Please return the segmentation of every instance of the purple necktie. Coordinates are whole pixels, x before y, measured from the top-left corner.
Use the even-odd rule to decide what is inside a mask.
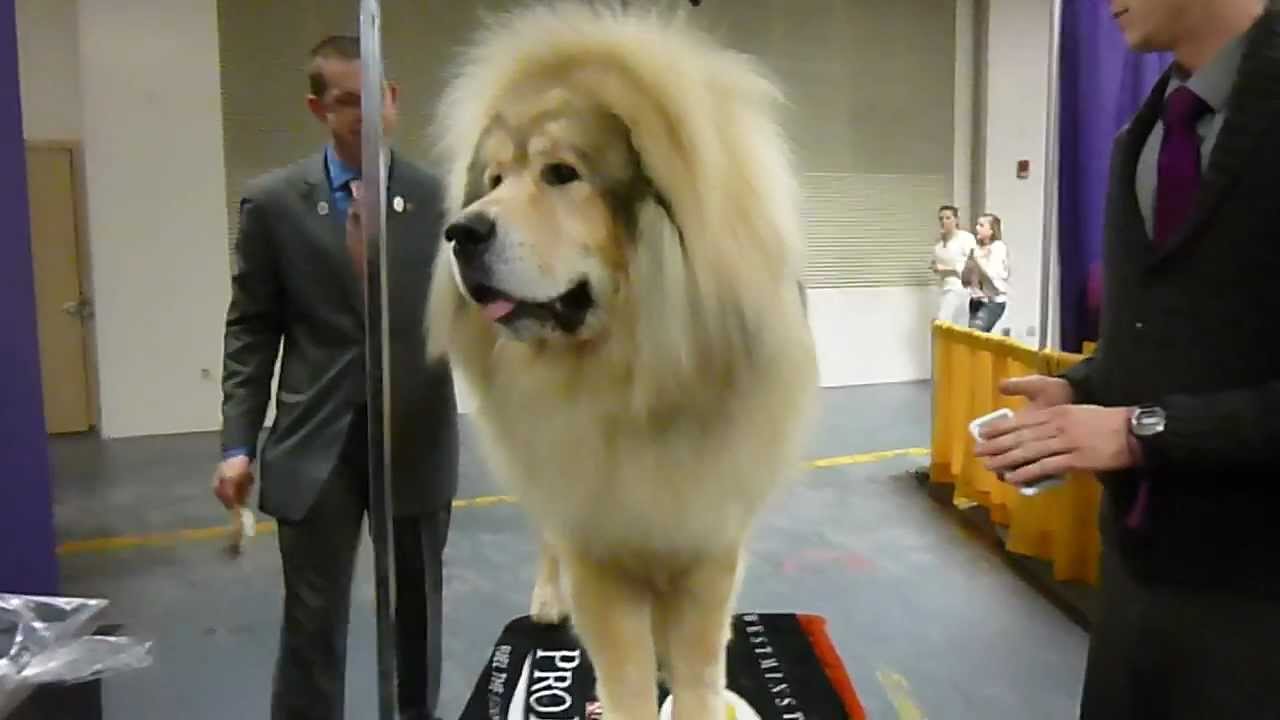
[[[1201,140],[1196,127],[1200,119],[1213,110],[1206,102],[1187,86],[1183,85],[1171,92],[1166,100],[1162,118],[1164,133],[1159,155],[1153,240],[1157,249],[1164,248],[1185,223],[1195,201],[1201,178]],[[1145,516],[1149,497],[1149,480],[1141,479],[1138,493],[1127,519],[1127,526],[1135,529],[1141,526]]]
[[[1186,85],[1176,88],[1166,99],[1163,115],[1164,133],[1159,155],[1154,225],[1154,243],[1162,249],[1183,226],[1194,204],[1201,177],[1201,138],[1197,130],[1197,122],[1213,109]]]

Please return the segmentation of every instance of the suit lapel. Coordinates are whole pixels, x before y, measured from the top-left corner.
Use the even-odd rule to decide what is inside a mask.
[[[395,272],[397,268],[396,257],[404,255],[396,249],[408,247],[407,243],[419,242],[424,239],[414,236],[427,226],[426,216],[422,214],[430,209],[422,206],[421,189],[403,175],[397,173],[397,163],[394,152],[390,157],[388,172],[385,233],[384,238],[389,253],[388,274]]]
[[[403,221],[409,203],[403,178],[396,172],[398,163],[395,153],[389,150],[386,191],[385,219],[383,241],[389,251],[395,246],[387,243],[387,238],[392,238],[391,243],[397,242],[406,225]],[[391,269],[391,260],[389,255],[388,273]]]
[[[332,204],[332,195],[323,152],[312,158],[307,164],[303,179],[301,193],[308,209],[310,236],[318,239],[325,251],[339,254],[338,259],[344,272],[339,273],[345,279],[343,291],[355,311],[363,318],[364,304],[361,288],[353,271],[346,243],[346,228],[341,215]]]
[[[353,269],[346,243],[346,224],[332,205],[330,186],[323,156],[321,152],[307,163],[300,192],[307,209],[308,235],[321,243],[324,251],[336,254],[336,261],[341,263],[341,275],[344,279],[344,292],[363,325],[364,311],[363,288]],[[391,254],[388,260],[388,275],[396,270],[395,248],[402,243],[418,241],[412,234],[420,231],[426,221],[421,214],[431,209],[421,206],[422,200],[412,180],[396,172],[397,165],[395,153],[389,153],[385,222],[383,240]]]
[[[1256,144],[1276,130],[1276,122],[1280,117],[1280,11],[1268,10],[1248,33],[1239,71],[1227,104],[1226,117],[1217,139],[1194,206],[1186,224],[1171,240],[1159,257],[1166,257],[1203,229],[1243,170],[1248,167]]]
[[[1155,84],[1148,97],[1130,122],[1121,133],[1117,147],[1116,175],[1113,179],[1113,187],[1118,188],[1125,202],[1123,206],[1127,214],[1140,215],[1141,211],[1137,191],[1137,166],[1142,152],[1160,117],[1166,92],[1171,76],[1171,70],[1167,70]],[[1146,247],[1152,247],[1152,238],[1143,230],[1143,239]],[[1138,227],[1145,227],[1140,221]]]

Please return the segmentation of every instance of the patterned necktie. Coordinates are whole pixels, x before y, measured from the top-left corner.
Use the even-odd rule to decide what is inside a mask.
[[[346,219],[346,244],[351,257],[356,275],[363,292],[366,282],[366,260],[365,245],[359,209],[362,190],[362,183],[360,179],[352,179],[349,183],[351,198]]]
[[[1213,109],[1189,87],[1183,85],[1171,92],[1166,100],[1163,115],[1164,134],[1159,154],[1153,242],[1158,249],[1165,247],[1186,222],[1195,201],[1201,178],[1201,140],[1196,127],[1200,119]],[[1135,529],[1142,525],[1146,515],[1149,498],[1149,479],[1140,479],[1137,496],[1126,519],[1128,527]]]

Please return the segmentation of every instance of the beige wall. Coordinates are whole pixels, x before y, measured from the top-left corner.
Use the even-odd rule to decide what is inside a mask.
[[[923,259],[929,252],[935,206],[968,189],[973,88],[957,81],[955,58],[973,25],[971,8],[958,17],[955,1],[901,0],[891,4],[851,3],[846,0],[745,0],[733,3],[707,3],[691,17],[735,47],[760,55],[783,85],[791,106],[786,119],[802,171],[823,174],[810,183],[827,191],[819,224],[835,233],[849,232],[871,238],[866,268],[884,268],[885,248],[898,243],[906,245],[904,287],[842,288],[814,292],[812,317],[819,340],[824,385],[918,379],[928,374],[928,322],[932,297]],[[305,80],[302,68],[308,47],[324,34],[354,31],[355,16],[343,9],[318,9],[304,0],[277,0],[254,15],[255,0],[222,0],[219,4],[229,227],[234,231],[236,199],[250,177],[319,150],[325,138],[304,108]],[[452,49],[477,23],[477,6],[491,11],[512,5],[508,0],[431,4],[408,0],[383,0],[384,24],[383,48],[389,75],[403,86],[403,120],[397,147],[422,163],[430,160],[423,131],[435,98],[442,88]],[[851,255],[839,248],[825,255],[823,281],[841,273],[825,271]],[[867,353],[867,337],[883,337],[885,352]],[[957,153],[956,136],[966,140]]]
[[[29,139],[65,139],[81,141],[85,165],[91,296],[95,304],[94,336],[100,397],[100,428],[107,437],[213,429],[219,424],[220,323],[227,303],[227,254],[215,0],[118,0],[80,3],[75,0],[17,0],[24,134]]]
[[[78,20],[83,131],[101,393],[102,432],[109,437],[212,429],[219,425],[221,346],[221,324],[228,299],[228,260],[225,226],[225,197],[215,0],[115,0],[80,2]]]
[[[323,33],[355,30],[355,8],[322,13],[300,0],[119,0],[77,3],[73,0],[18,0],[24,119],[28,138],[83,138],[86,153],[104,431],[111,436],[216,429],[219,419],[222,320],[227,298],[229,212],[249,176],[319,149],[324,137],[303,107],[305,51]],[[836,47],[879,43],[876,59],[819,73],[827,87],[852,87],[857,102],[835,106],[855,132],[836,159],[869,172],[939,173],[962,199],[965,174],[983,179],[971,192],[1004,216],[1014,260],[1014,292],[1009,315],[1020,336],[1036,322],[1043,199],[1044,124],[1049,0],[989,0],[990,13],[967,17],[969,1],[905,0],[886,21],[840,0],[756,0],[748,13],[706,3],[702,22],[766,54],[786,54],[785,38],[801,37],[834,58]],[[823,291],[812,303],[827,384],[906,380],[927,376],[925,328],[934,301],[929,287]],[[475,25],[474,3],[427,4],[409,0],[384,0],[386,53],[391,75],[403,85],[406,116],[398,144],[410,156],[426,161],[423,127],[454,42]],[[977,50],[975,67],[985,64],[991,81],[973,97],[974,134],[986,139],[965,172],[965,68],[899,67],[924,52],[973,56],[973,35],[986,31],[991,41]],[[820,83],[801,88],[795,81],[789,90],[799,115],[793,130],[811,149],[816,132],[802,116],[822,100]],[[815,66],[782,57],[776,66],[781,76],[803,78]],[[753,31],[773,13],[793,19],[786,30]],[[1026,181],[1013,178],[1014,162],[1024,157],[1033,161],[1033,177]],[[841,23],[804,20],[803,9],[832,11]],[[869,338],[881,351],[867,351]]]
[[[81,135],[81,115],[77,25],[77,0],[16,0],[21,94],[23,114],[24,136],[30,140],[78,140]]]
[[[989,0],[986,53],[989,82],[985,83],[985,185],[983,192],[987,209],[1001,215],[1005,239],[1009,248],[1012,268],[1009,304],[1001,324],[1009,326],[1015,338],[1035,345],[1038,336],[1044,207],[1046,130],[1048,106],[1048,66],[1052,0]],[[1032,171],[1028,179],[1016,178],[1016,162],[1023,159],[1030,160]]]
[[[320,150],[326,141],[322,127],[305,108],[307,85],[305,66],[309,48],[328,34],[358,34],[356,2],[315,3],[310,0],[219,0],[218,5],[218,31],[221,47],[221,76],[229,227],[234,231],[237,201],[248,179]],[[402,117],[400,130],[393,139],[398,150],[422,164],[429,161],[425,129],[435,97],[441,92],[452,44],[476,25],[475,5],[498,9],[513,3],[490,0],[483,2],[430,3],[419,0],[383,0],[383,51],[387,76],[401,85]]]

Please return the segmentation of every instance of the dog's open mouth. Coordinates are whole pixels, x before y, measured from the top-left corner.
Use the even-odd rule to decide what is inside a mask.
[[[468,293],[474,302],[480,306],[485,317],[491,321],[503,324],[511,324],[525,319],[552,324],[565,333],[572,333],[581,328],[595,303],[588,283],[584,278],[558,297],[543,301],[533,301],[517,298],[490,285],[478,283],[468,287]]]

